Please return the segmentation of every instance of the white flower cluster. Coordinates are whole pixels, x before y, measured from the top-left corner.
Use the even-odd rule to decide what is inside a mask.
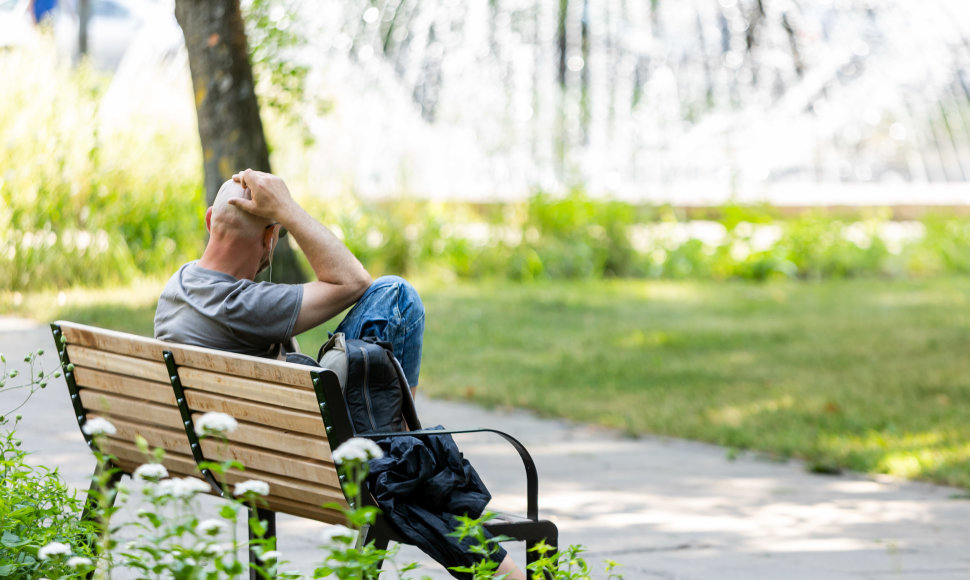
[[[160,464],[143,464],[137,468],[133,473],[133,478],[138,479],[152,481],[157,481],[167,477],[169,475],[165,467]]]
[[[248,480],[236,484],[234,488],[234,495],[238,497],[251,493],[262,496],[267,496],[270,491],[269,484],[263,481],[257,480]]]
[[[208,519],[200,522],[197,526],[197,531],[201,534],[215,536],[229,529],[225,521],[217,519]]]
[[[338,544],[345,544],[349,545],[355,541],[357,532],[345,526],[338,524],[326,527],[321,534],[321,538],[324,545]]]
[[[38,549],[38,558],[41,560],[46,560],[52,556],[63,555],[67,555],[71,553],[71,548],[66,544],[58,542],[52,542]]]
[[[231,433],[237,429],[238,425],[237,421],[231,416],[227,414],[219,412],[209,412],[204,414],[195,421],[195,427],[197,432],[203,435],[224,435]]]
[[[213,557],[220,557],[225,554],[231,552],[233,548],[231,544],[204,543],[196,545],[196,550],[206,556]]]
[[[77,556],[75,556],[68,559],[67,564],[69,568],[75,569],[83,567],[89,567],[92,565],[92,561],[88,558]]]
[[[339,446],[333,453],[333,458],[336,463],[341,464],[350,461],[366,461],[383,457],[383,453],[381,449],[377,444],[370,440],[365,438],[351,438]]]
[[[105,419],[99,417],[95,417],[86,420],[81,430],[86,434],[92,437],[102,435],[115,435],[117,432],[115,426]]]
[[[264,552],[261,556],[260,559],[265,562],[277,561],[281,559],[282,555],[279,551],[272,550]]]
[[[160,481],[156,487],[156,496],[166,496],[178,499],[188,499],[199,493],[210,491],[210,486],[205,481],[189,477],[178,479],[167,479]]]
[[[72,551],[69,545],[58,542],[52,542],[38,549],[38,558],[43,561],[53,557],[70,555]],[[92,566],[93,562],[89,558],[78,556],[72,556],[66,562],[67,566],[73,569]]]

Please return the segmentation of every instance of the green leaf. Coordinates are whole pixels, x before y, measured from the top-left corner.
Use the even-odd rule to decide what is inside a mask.
[[[0,544],[1,544],[7,547],[16,547],[23,544],[20,543],[21,541],[20,537],[8,531],[4,531],[3,535],[0,538]]]
[[[236,520],[237,513],[235,505],[231,504],[226,504],[221,507],[219,511],[220,516],[225,519],[232,521]]]
[[[260,519],[255,517],[249,519],[249,525],[255,536],[262,538],[266,534],[267,528],[266,521]]]

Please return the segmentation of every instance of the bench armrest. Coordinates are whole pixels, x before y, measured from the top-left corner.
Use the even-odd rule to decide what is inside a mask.
[[[423,429],[414,431],[360,434],[356,436],[374,440],[386,438],[409,436],[419,437],[424,436],[481,433],[492,433],[498,435],[508,441],[518,453],[523,463],[526,475],[527,497],[527,516],[529,520],[538,521],[538,477],[536,465],[531,455],[522,443],[512,436],[499,430],[488,428],[479,428],[475,429]]]

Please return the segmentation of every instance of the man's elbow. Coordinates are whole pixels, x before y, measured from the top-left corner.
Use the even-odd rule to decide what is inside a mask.
[[[362,268],[355,277],[350,285],[354,288],[355,301],[360,298],[373,282],[373,279],[367,271]]]

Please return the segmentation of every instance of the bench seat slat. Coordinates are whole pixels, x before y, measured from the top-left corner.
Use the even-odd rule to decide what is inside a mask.
[[[233,398],[186,389],[185,397],[192,411],[211,412],[220,412],[230,414],[238,421],[251,423],[290,430],[319,437],[324,442],[327,436],[325,427],[318,411],[314,413],[304,412],[237,400]],[[307,397],[313,396],[308,393]]]
[[[313,391],[309,389],[287,385],[277,385],[236,376],[228,375],[187,367],[180,367],[178,372],[183,388],[230,396],[236,399],[241,399],[315,413],[319,413]]]
[[[168,381],[158,382],[143,380],[129,376],[115,374],[81,366],[75,366],[75,380],[80,388],[112,393],[134,398],[147,400],[171,406],[176,403],[174,394]]]

